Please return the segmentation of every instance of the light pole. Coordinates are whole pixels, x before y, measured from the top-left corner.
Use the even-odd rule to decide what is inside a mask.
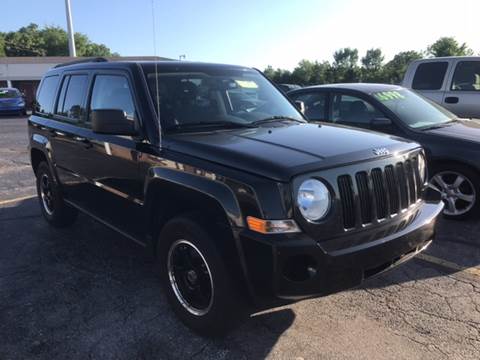
[[[76,53],[74,35],[72,20],[70,1],[71,0],[65,0],[66,12],[67,24],[68,34],[69,54],[72,57],[76,57]]]

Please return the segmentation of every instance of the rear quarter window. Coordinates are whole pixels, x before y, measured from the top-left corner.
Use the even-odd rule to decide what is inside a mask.
[[[445,76],[448,66],[448,62],[432,62],[430,63],[423,63],[418,66],[412,84],[412,88],[416,90],[437,90],[441,89]]]
[[[53,113],[53,109],[56,92],[57,87],[59,80],[58,74],[53,76],[49,76],[44,78],[39,89],[37,96],[35,107],[35,112],[42,114],[46,114],[48,115]]]

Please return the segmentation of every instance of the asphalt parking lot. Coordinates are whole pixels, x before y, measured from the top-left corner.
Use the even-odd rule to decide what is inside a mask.
[[[41,217],[35,194],[34,178],[28,161],[26,119],[0,117],[0,359],[84,359],[91,358],[114,359],[262,359],[480,359],[480,221],[456,222],[441,220],[436,241],[424,255],[378,278],[367,282],[363,287],[323,298],[306,301],[254,315],[242,326],[222,339],[205,339],[193,334],[178,321],[168,307],[163,293],[153,272],[153,260],[142,248],[84,216],[80,216],[73,228],[60,230],[50,228]]]

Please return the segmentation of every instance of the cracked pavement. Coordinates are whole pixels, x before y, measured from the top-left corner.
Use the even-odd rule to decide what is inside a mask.
[[[88,358],[117,359],[261,359],[480,359],[480,277],[417,259],[366,283],[360,288],[322,298],[305,301],[254,315],[240,327],[222,339],[205,339],[190,332],[173,315],[153,271],[153,259],[140,247],[83,215],[72,228],[60,230],[50,228],[41,218],[37,200],[33,198],[0,206],[0,359],[84,359]],[[0,201],[34,194],[34,178],[29,165],[25,119],[0,117]],[[426,254],[466,267],[480,266],[479,222],[456,222],[441,220],[437,238]]]

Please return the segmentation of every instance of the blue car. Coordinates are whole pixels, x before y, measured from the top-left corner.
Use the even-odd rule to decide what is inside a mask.
[[[0,114],[9,114],[26,115],[26,105],[25,100],[22,94],[18,89],[14,88],[0,88]]]

